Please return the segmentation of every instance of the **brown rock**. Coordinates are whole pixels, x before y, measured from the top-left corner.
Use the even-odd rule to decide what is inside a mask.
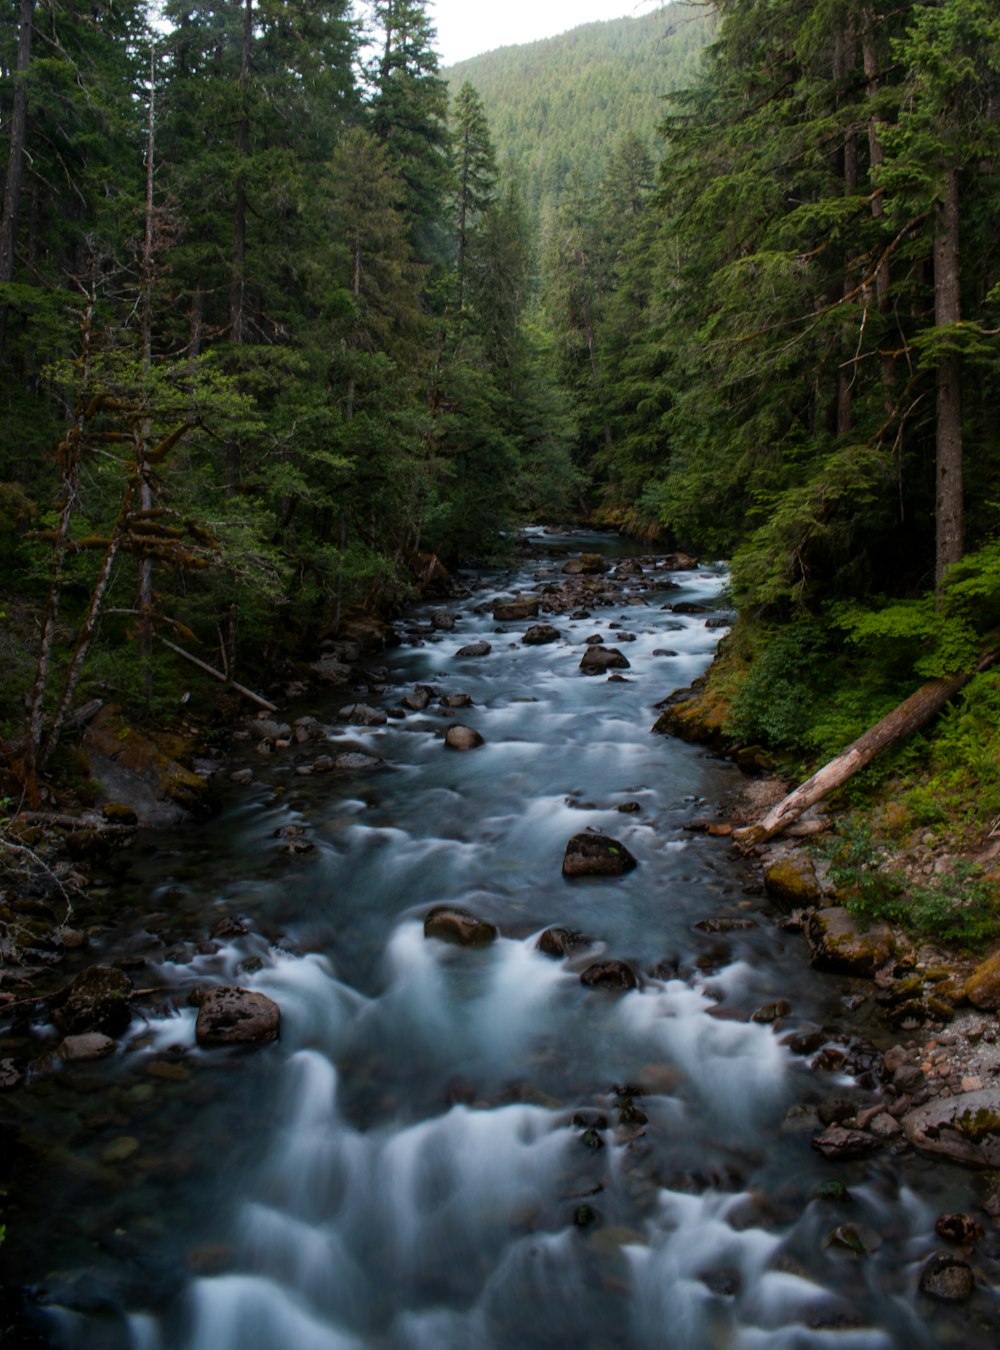
[[[564,876],[620,876],[637,867],[637,861],[620,842],[608,836],[589,833],[583,833],[573,837],[567,845],[562,868]]]
[[[836,907],[817,911],[810,915],[805,928],[810,947],[812,964],[816,967],[859,976],[870,976],[890,959],[894,950],[894,939],[891,931],[886,924],[873,924],[863,929],[846,908]]]
[[[522,645],[544,645],[553,643],[561,639],[562,634],[555,627],[545,624],[531,626],[522,637]]]
[[[199,1010],[196,1026],[196,1038],[199,1045],[212,1047],[239,1044],[259,1044],[271,1042],[277,1038],[280,1030],[280,1009],[276,1003],[261,993],[232,986],[223,986],[204,993]]]
[[[990,1168],[1000,1167],[1000,1089],[985,1089],[979,1092],[936,1098],[907,1113],[903,1118],[902,1123],[908,1141],[922,1152],[946,1157],[966,1165]]]
[[[114,1036],[126,1029],[130,1019],[129,1000],[133,986],[127,975],[117,968],[94,966],[84,970],[68,988],[55,997],[51,1005],[53,1020],[58,1028],[68,1036],[94,1031]]]
[[[449,728],[445,736],[445,746],[450,749],[458,751],[470,751],[480,747],[486,743],[483,736],[473,728],[461,724],[457,724]]]
[[[812,860],[801,854],[794,854],[769,864],[764,871],[764,885],[768,895],[787,912],[817,904],[822,896]]]
[[[590,965],[580,976],[581,983],[588,987],[605,989],[615,992],[626,992],[636,988],[638,983],[635,974],[627,964],[617,959]]]
[[[610,648],[600,645],[586,647],[580,662],[580,670],[589,675],[595,675],[611,669],[630,669],[630,661],[616,648]]]
[[[920,1276],[919,1287],[922,1293],[937,1301],[954,1303],[965,1301],[973,1294],[975,1286],[974,1273],[967,1263],[945,1253],[938,1253],[927,1262]]]
[[[424,933],[426,938],[435,938],[466,947],[484,947],[496,941],[499,935],[498,929],[493,923],[457,906],[437,906],[429,912],[424,921]]]
[[[978,965],[966,982],[964,989],[965,997],[977,1008],[984,1011],[993,1011],[1000,1010],[1000,950]]]
[[[598,555],[588,554],[583,554],[577,559],[573,559],[566,563],[562,570],[565,575],[597,575],[607,573],[610,569],[610,564],[604,559]]]
[[[498,602],[493,606],[493,620],[499,623],[516,622],[537,617],[540,603],[537,599],[527,598],[518,598],[513,600]]]
[[[537,949],[547,956],[559,959],[570,955],[574,949],[590,945],[591,940],[582,933],[564,928],[557,927],[545,930],[538,939]]]
[[[102,1059],[112,1054],[116,1048],[116,1041],[100,1032],[91,1032],[64,1037],[58,1048],[59,1057],[65,1062],[88,1062]]]
[[[457,651],[456,656],[460,658],[476,658],[485,656],[490,654],[492,650],[491,644],[485,640],[481,640],[462,647]]]
[[[829,1159],[858,1158],[866,1156],[877,1147],[878,1141],[869,1134],[836,1125],[825,1130],[811,1140],[812,1147]]]

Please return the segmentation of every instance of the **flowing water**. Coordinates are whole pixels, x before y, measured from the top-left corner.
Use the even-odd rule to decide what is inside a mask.
[[[500,634],[482,603],[560,575],[563,553],[609,545],[582,536],[548,543],[518,574],[481,578],[453,633],[387,653],[386,707],[419,681],[475,700],[455,716],[484,734],[486,746],[465,755],[444,749],[440,708],[349,735],[391,766],[374,774],[297,776],[292,751],[252,758],[257,776],[207,825],[147,840],[129,857],[112,897],[117,923],[87,960],[142,962],[136,983],[163,990],[111,1060],[39,1076],[18,1095],[17,1223],[8,1222],[9,1271],[34,1285],[46,1336],[66,1350],[505,1350],[513,1348],[892,1347],[995,1344],[996,1293],[984,1283],[961,1313],[931,1303],[916,1291],[941,1209],[968,1207],[974,1182],[960,1169],[884,1153],[866,1163],[826,1163],[809,1147],[816,1120],[799,1106],[854,1088],[849,1078],[813,1070],[788,1037],[845,1018],[844,997],[865,987],[808,971],[802,937],[782,931],[728,841],[684,830],[736,787],[738,770],[693,746],[649,734],[654,703],[706,670],[718,632],[661,606],[682,599],[713,607],[725,582],[719,568],[676,575],[680,590],[645,590],[644,603],[555,620],[564,640],[541,648],[521,645],[522,623]],[[270,995],[283,1009],[280,1042],[245,1052],[197,1048],[191,987],[234,982]],[[638,858],[639,868],[621,879],[563,879],[565,843],[586,828],[614,835]],[[424,937],[423,916],[448,901],[495,922],[502,936],[487,948],[462,948]],[[630,669],[621,683],[577,672],[584,638],[628,632]],[[581,985],[579,972],[599,957],[627,959],[642,976],[640,989],[617,996]],[[566,962],[535,949],[540,931],[553,924],[586,932],[594,944]],[[873,1236],[863,1257],[826,1241],[845,1222]],[[204,941],[214,920],[239,915],[250,932],[219,944]],[[753,918],[757,926],[709,937],[693,925],[713,917]],[[755,1010],[782,997],[794,1012],[775,1027],[749,1020]],[[290,856],[276,831],[302,825],[315,848]],[[488,658],[460,659],[456,650],[483,635],[494,645]],[[848,1184],[849,1201],[816,1197],[831,1176]],[[304,710],[330,718],[343,697]]]

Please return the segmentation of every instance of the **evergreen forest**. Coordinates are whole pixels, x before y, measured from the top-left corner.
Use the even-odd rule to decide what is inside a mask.
[[[674,6],[440,70],[429,7],[420,0],[247,0],[224,6],[167,0],[156,26],[143,0],[7,0],[0,38],[0,364],[0,549],[4,563],[3,715],[9,765],[20,784],[42,774],[74,704],[96,688],[149,715],[175,694],[178,645],[241,678],[269,668],[358,608],[382,611],[413,596],[425,568],[500,556],[519,523],[589,520],[656,544],[732,560],[732,597],[742,617],[711,679],[729,738],[804,766],[836,752],[922,681],[979,670],[935,741],[910,745],[936,786],[905,806],[912,824],[943,810],[979,829],[1000,812],[996,730],[1000,683],[987,668],[1000,617],[997,413],[1000,371],[1000,15],[991,0],[717,0],[709,7]]]

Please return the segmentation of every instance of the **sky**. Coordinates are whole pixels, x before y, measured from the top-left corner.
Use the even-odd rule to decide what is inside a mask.
[[[658,7],[658,0],[431,0],[428,11],[437,29],[438,39],[437,46],[443,67],[497,47],[529,42],[552,36],[589,22],[640,15]]]

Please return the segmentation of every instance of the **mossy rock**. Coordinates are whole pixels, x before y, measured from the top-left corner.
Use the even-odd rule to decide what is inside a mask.
[[[809,918],[806,931],[811,951],[811,963],[819,968],[857,976],[871,976],[891,959],[896,946],[892,930],[886,924],[872,924],[864,929],[846,908],[835,907],[815,911]]]
[[[777,860],[766,867],[764,873],[764,885],[768,894],[777,904],[788,912],[816,905],[821,899],[821,890],[812,860],[803,854],[795,854]]]
[[[993,1011],[1000,1010],[1000,949],[979,965],[965,983],[964,990],[965,998],[981,1011]]]

